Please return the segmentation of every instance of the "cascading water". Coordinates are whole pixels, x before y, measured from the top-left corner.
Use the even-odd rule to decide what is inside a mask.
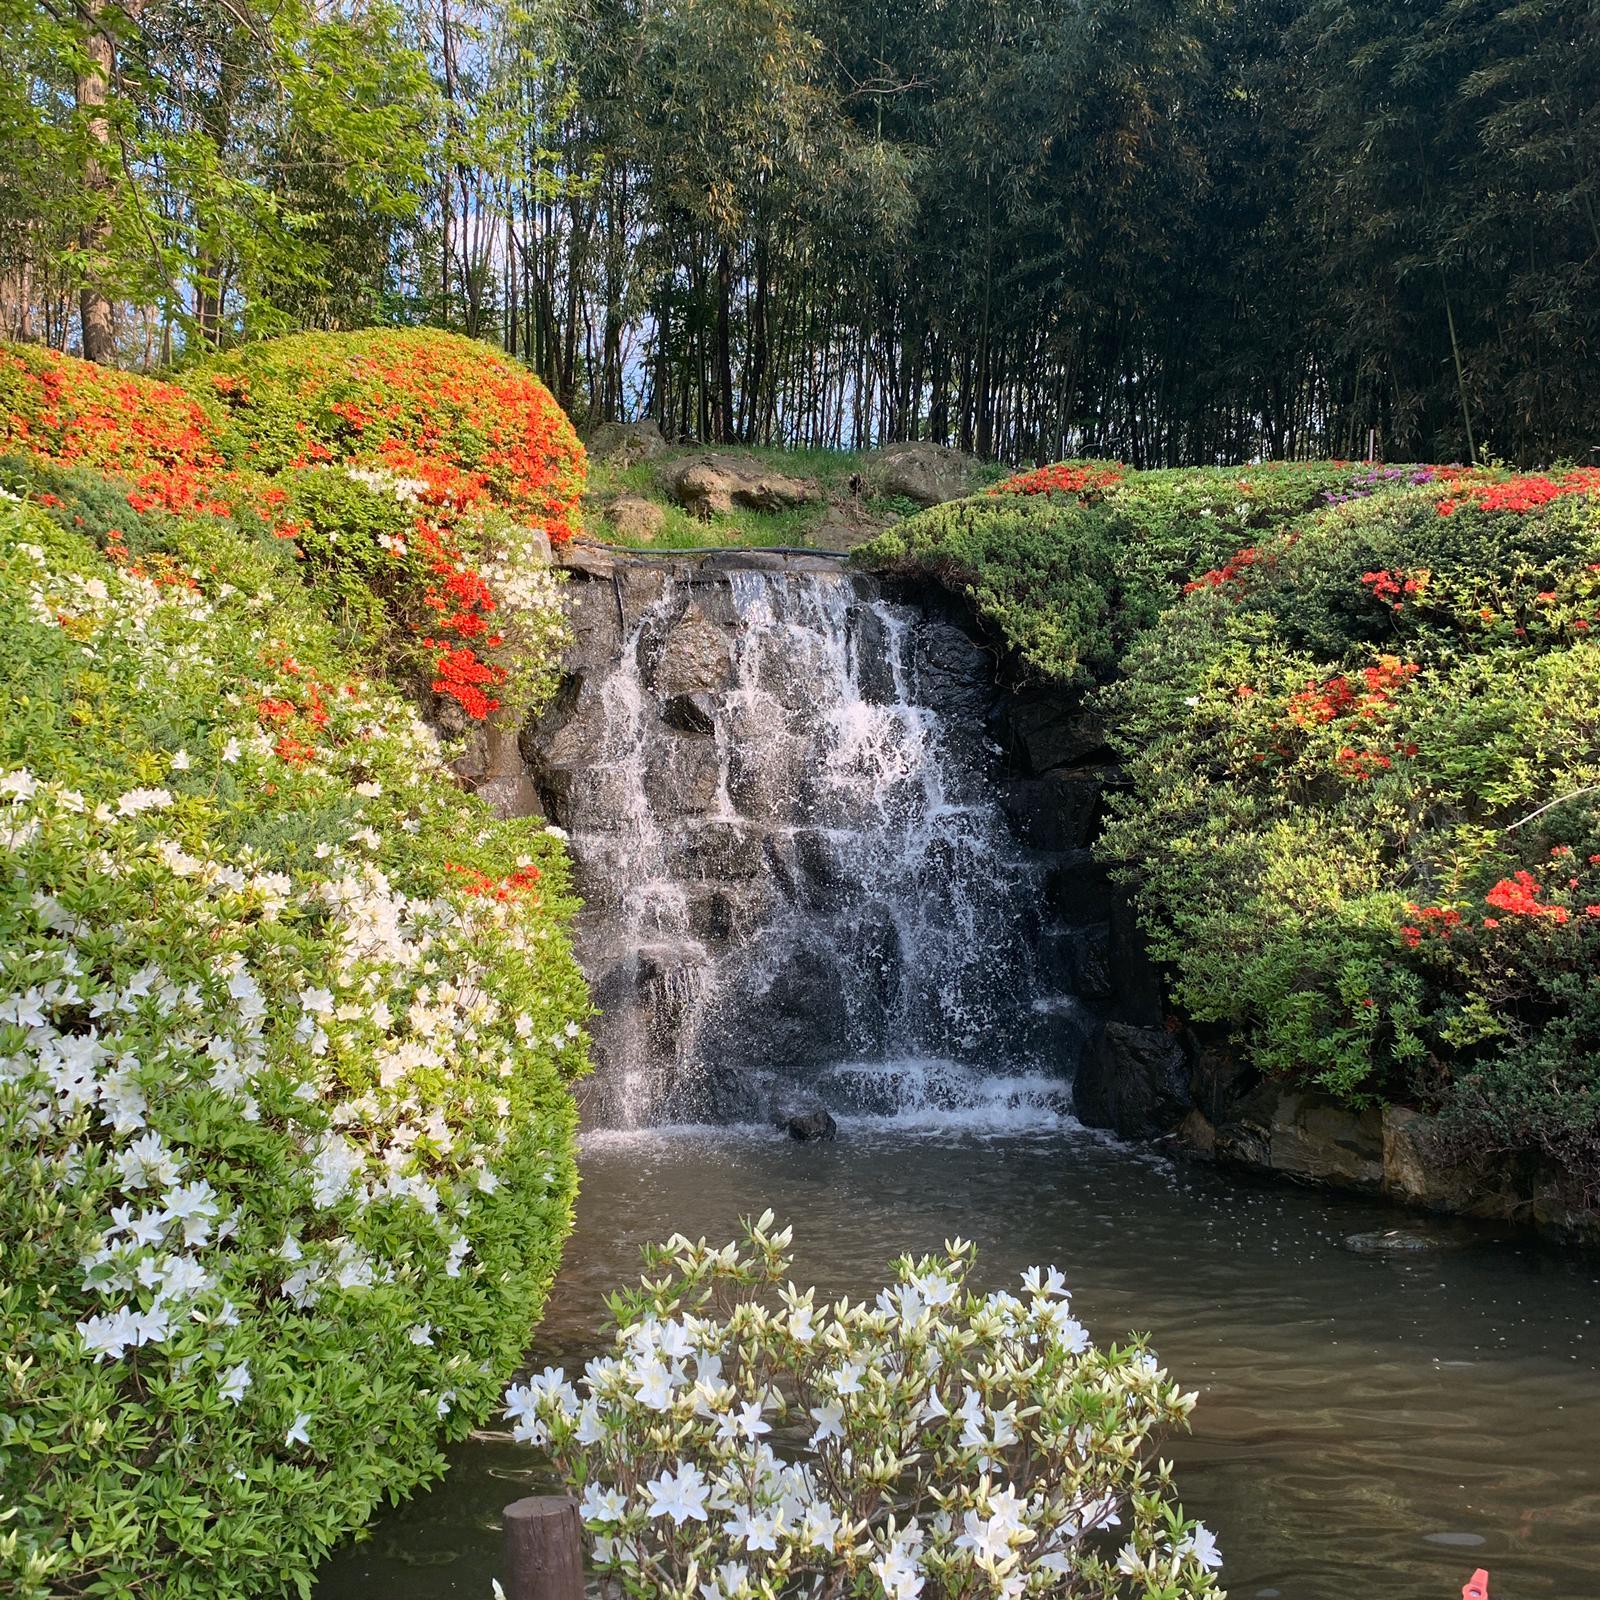
[[[1069,996],[1054,995],[1036,967],[1042,868],[1013,840],[991,786],[981,707],[988,693],[988,659],[956,626],[886,597],[871,580],[835,571],[679,570],[655,566],[591,590],[580,630],[590,636],[560,707],[532,739],[532,766],[551,812],[569,827],[587,907],[578,942],[603,1014],[596,1028],[598,1066],[590,1117],[618,1125],[759,1118],[802,1095],[842,1112],[917,1121],[973,1112],[1000,1120],[1059,1112],[1088,1014]]]

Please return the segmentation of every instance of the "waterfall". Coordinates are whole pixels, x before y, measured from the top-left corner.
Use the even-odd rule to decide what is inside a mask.
[[[548,810],[569,829],[586,905],[578,945],[602,1012],[595,1029],[598,1070],[589,1115],[612,1124],[763,1118],[788,1096],[819,1099],[837,1112],[913,1118],[1058,1108],[1086,1016],[1072,997],[1055,994],[1036,966],[1043,866],[1015,842],[997,800],[983,718],[993,676],[988,658],[957,626],[886,596],[872,580],[836,570],[693,569],[686,565],[632,570],[612,583],[584,583],[574,670],[558,708],[524,741]]]

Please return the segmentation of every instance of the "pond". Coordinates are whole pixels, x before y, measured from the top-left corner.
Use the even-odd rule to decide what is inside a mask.
[[[770,1207],[795,1227],[796,1278],[833,1293],[870,1294],[896,1253],[932,1249],[956,1233],[978,1242],[980,1285],[997,1286],[1034,1261],[1060,1266],[1074,1291],[1074,1311],[1101,1342],[1143,1330],[1174,1377],[1201,1394],[1193,1432],[1173,1446],[1184,1507],[1217,1531],[1233,1600],[1454,1600],[1475,1566],[1490,1570],[1494,1600],[1573,1600],[1600,1592],[1600,1348],[1594,1263],[1428,1223],[1448,1247],[1405,1257],[1359,1257],[1342,1246],[1346,1236],[1405,1223],[1393,1210],[1351,1198],[1251,1182],[1122,1146],[1055,1115],[1038,1132],[902,1118],[846,1120],[837,1144],[801,1146],[761,1130],[675,1129],[587,1136],[578,1225],[531,1358],[578,1368],[595,1349],[604,1291],[638,1272],[638,1246],[676,1231],[728,1239],[742,1216]],[[536,1455],[491,1428],[453,1450],[449,1477],[377,1523],[370,1538],[329,1561],[315,1600],[487,1600],[499,1553],[498,1511],[510,1500],[545,1487]]]

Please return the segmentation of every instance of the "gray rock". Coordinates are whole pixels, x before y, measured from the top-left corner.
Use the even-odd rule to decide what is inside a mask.
[[[593,431],[586,442],[586,449],[592,461],[624,465],[631,465],[639,461],[657,458],[667,453],[669,446],[654,419],[647,418],[633,423],[615,422],[602,424]]]
[[[668,629],[654,650],[647,678],[655,693],[667,701],[675,696],[726,689],[733,679],[732,651],[728,636],[697,606],[691,605]]]
[[[1177,1128],[1190,1109],[1187,1060],[1178,1039],[1164,1030],[1108,1021],[1086,1048],[1073,1085],[1074,1114],[1087,1126],[1107,1128],[1129,1138],[1156,1138]]]
[[[827,1110],[819,1106],[809,1112],[795,1112],[785,1117],[780,1125],[792,1139],[798,1142],[832,1141],[836,1138],[838,1130],[835,1120]]]
[[[891,445],[878,452],[873,464],[885,495],[908,499],[920,506],[927,507],[963,497],[970,492],[979,463],[976,458],[942,445],[923,441]]]
[[[719,780],[719,762],[714,744],[701,737],[668,735],[650,743],[645,752],[643,778],[644,794],[659,821],[710,812],[714,810]]]
[[[672,842],[674,872],[687,880],[726,882],[754,877],[762,872],[764,860],[764,831],[757,826],[721,820],[707,820],[682,828]]]

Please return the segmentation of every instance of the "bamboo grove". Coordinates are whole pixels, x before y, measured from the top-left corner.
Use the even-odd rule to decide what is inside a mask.
[[[0,332],[145,367],[261,333],[388,322],[438,324],[497,342],[535,366],[580,421],[651,415],[680,438],[858,447],[916,436],[1019,462],[1107,452],[1141,465],[1317,455],[1589,462],[1600,403],[1600,0],[832,0],[131,0],[0,0],[11,73],[0,87],[0,142],[11,178],[0,197]]]

